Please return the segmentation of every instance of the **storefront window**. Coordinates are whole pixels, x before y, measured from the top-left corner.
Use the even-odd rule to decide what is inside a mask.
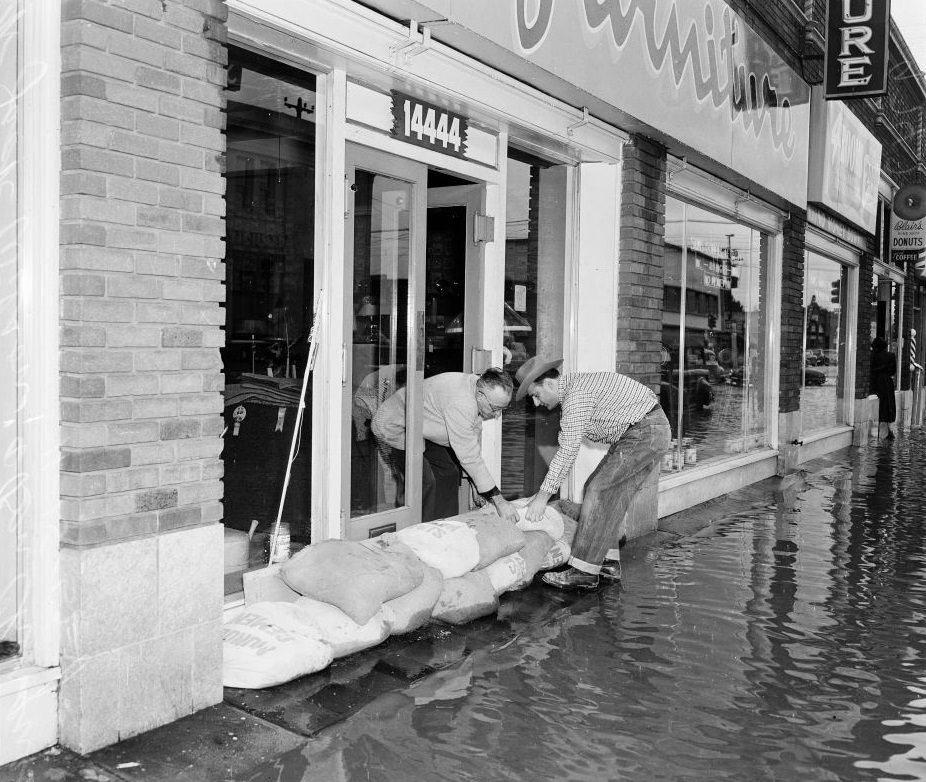
[[[564,316],[567,195],[567,166],[549,163],[511,150],[508,158],[504,322],[504,368],[512,374],[531,356],[539,354],[553,358],[563,357],[563,322]],[[559,412],[535,407],[529,397],[514,403],[505,411],[502,421],[502,456],[501,491],[509,498],[531,495],[538,490],[557,447]]]
[[[767,447],[767,422],[765,392],[767,311],[765,285],[768,262],[768,236],[758,231],[671,197],[667,199],[664,274],[663,340],[660,399],[672,426],[673,448],[662,465],[666,471],[688,470],[699,463]]]
[[[226,342],[222,352],[225,376],[224,521],[226,528],[226,591],[236,591],[243,568],[262,564],[266,538],[276,520],[299,405],[313,315],[315,166],[315,82],[312,76],[233,49],[229,56],[227,142]],[[306,543],[310,535],[311,423],[306,415],[300,429],[281,522],[288,525],[292,541]],[[311,381],[304,404],[311,410]]]
[[[3,110],[0,114],[0,191],[0,277],[4,281],[0,310],[0,434],[0,494],[3,543],[0,547],[0,661],[20,654],[20,619],[18,613],[23,586],[20,556],[22,539],[19,478],[20,438],[19,327],[20,321],[17,231],[15,217],[18,212],[17,173],[18,154],[17,137],[17,100],[2,101]],[[0,95],[16,97],[17,51],[16,3],[0,25]]]
[[[837,262],[812,252],[806,252],[804,298],[804,328],[803,389],[801,397],[802,430],[805,434],[845,423],[843,374],[846,364],[844,360],[847,310],[845,304],[849,270]]]
[[[899,336],[901,295],[902,286],[895,282],[886,274],[880,274],[876,272],[873,276],[871,295],[873,317],[870,326],[870,338],[879,337],[887,342],[891,351],[896,350]]]

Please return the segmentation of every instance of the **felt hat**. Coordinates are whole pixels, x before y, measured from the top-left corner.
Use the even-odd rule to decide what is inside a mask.
[[[524,362],[515,374],[515,382],[519,384],[515,396],[515,400],[521,400],[526,396],[529,387],[538,377],[542,375],[550,369],[559,368],[563,362],[562,358],[550,360],[539,356],[534,356]]]

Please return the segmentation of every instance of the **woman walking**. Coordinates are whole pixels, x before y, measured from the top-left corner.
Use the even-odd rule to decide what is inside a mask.
[[[879,440],[883,436],[890,440],[894,440],[893,424],[896,418],[896,409],[894,375],[896,374],[896,356],[887,350],[887,344],[881,337],[876,337],[871,344],[872,353],[870,367],[870,392],[877,395],[879,402],[879,427],[878,434]]]

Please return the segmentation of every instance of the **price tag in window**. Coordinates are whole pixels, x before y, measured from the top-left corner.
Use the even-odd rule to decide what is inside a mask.
[[[391,91],[393,120],[392,135],[404,141],[457,157],[466,158],[466,150],[468,123],[466,118],[449,110],[397,91]]]

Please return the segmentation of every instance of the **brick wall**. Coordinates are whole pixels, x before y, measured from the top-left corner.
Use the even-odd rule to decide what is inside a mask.
[[[804,251],[806,224],[806,213],[792,206],[789,218],[784,223],[783,234],[781,301],[781,344],[779,413],[790,413],[799,410],[802,383],[803,351],[803,290],[805,259]]]
[[[653,141],[637,135],[625,146],[622,173],[620,217],[621,223],[619,251],[616,370],[629,375],[658,391],[660,379],[664,273],[662,264],[664,249],[666,194],[666,150]]]
[[[70,0],[63,5],[62,88],[61,310],[62,538],[65,545],[82,545],[216,521],[221,518],[221,377],[219,348],[223,343],[224,207],[221,171],[224,4],[217,2],[155,2],[126,4]]]
[[[872,300],[871,292],[874,275],[873,268],[874,257],[870,252],[861,253],[859,268],[859,291],[858,314],[856,333],[856,342],[857,346],[856,363],[855,399],[864,399],[870,394],[870,359],[871,327],[875,312],[875,305]]]
[[[65,0],[62,6],[62,146],[60,258],[62,619],[61,742],[83,752],[171,720],[221,699],[222,516],[222,387],[220,348],[224,343],[224,209],[223,150],[226,7],[217,0]]]

